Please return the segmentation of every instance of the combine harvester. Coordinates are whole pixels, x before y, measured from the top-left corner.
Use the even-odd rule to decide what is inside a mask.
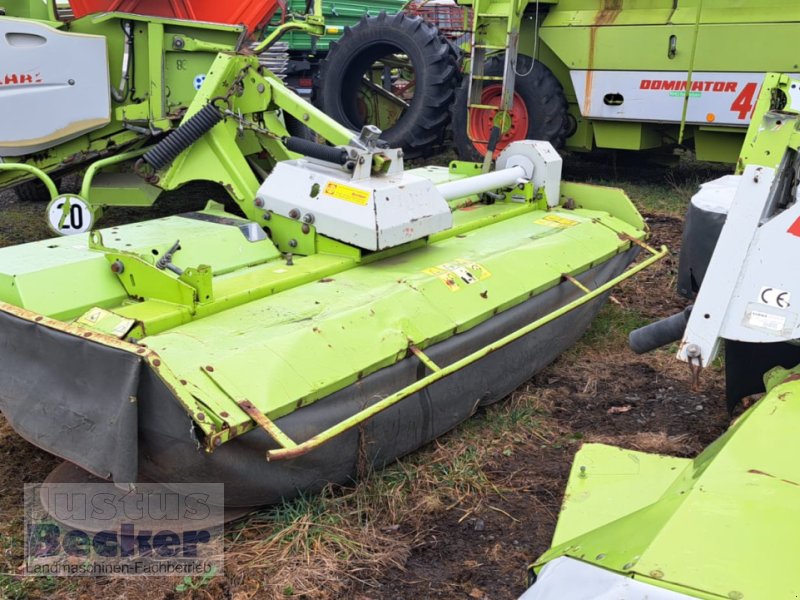
[[[699,159],[735,163],[766,72],[797,72],[799,68],[794,53],[785,51],[800,35],[800,6],[796,0],[458,0],[458,7],[444,1],[428,3],[430,19],[440,22],[443,33],[451,33],[464,50],[464,78],[453,83],[457,88],[451,104],[453,143],[461,158],[478,161],[491,150],[495,157],[512,141],[537,138],[576,151],[608,150],[647,151],[667,159],[677,144],[692,148]],[[404,51],[418,74],[429,69],[414,57],[414,48],[407,36],[394,35],[374,16],[349,29],[327,57],[332,67],[329,81],[323,64],[321,106],[342,122],[359,123],[357,83],[380,48]],[[383,95],[384,111],[404,110],[408,102],[398,93]]]
[[[719,237],[687,323],[687,311],[631,334],[632,348],[641,352],[682,338],[677,355],[698,373],[712,362],[724,340],[727,363],[733,358],[739,373],[728,372],[729,406],[758,391],[751,382],[757,377],[766,395],[745,412],[728,431],[694,460],[647,454],[600,444],[585,444],[575,457],[552,547],[532,565],[530,574],[535,583],[523,596],[524,600],[603,599],[625,600],[734,599],[790,599],[800,597],[800,583],[795,575],[800,525],[797,518],[800,478],[798,430],[800,426],[800,367],[784,368],[798,363],[800,275],[791,258],[800,247],[800,154],[800,80],[773,73],[767,76],[744,146],[737,174],[704,186],[693,202],[693,209],[728,215],[722,230],[687,228],[684,240],[697,249],[699,237]],[[686,256],[697,267],[702,257]]]
[[[74,235],[0,249],[0,409],[20,436],[96,475],[123,485],[146,479],[164,482],[224,482],[228,507],[258,506],[353,478],[364,468],[382,465],[425,444],[485,406],[504,397],[578,339],[614,286],[666,254],[647,247],[644,221],[622,191],[560,182],[561,159],[548,142],[523,141],[507,148],[487,175],[474,162],[404,170],[402,150],[385,147],[373,126],[354,134],[293,94],[249,53],[235,51],[241,28],[115,13],[78,18],[66,32],[36,19],[0,18],[4,39],[13,41],[6,66],[19,81],[0,91],[0,103],[6,114],[39,113],[38,121],[20,120],[14,137],[6,128],[2,144],[51,155],[87,130],[99,140],[109,121],[123,123],[128,147],[90,163],[79,195],[56,195],[47,212],[55,232]],[[205,210],[100,230],[94,226],[107,206],[150,206],[161,191],[201,179],[221,183],[238,206],[236,215],[211,201]],[[123,92],[139,100],[110,112],[108,93],[109,72],[123,74]],[[289,137],[282,118],[293,114],[331,145]],[[134,42],[135,70],[119,51],[130,42],[128,32],[147,42]],[[30,165],[29,169],[53,187],[47,175]],[[628,269],[642,248],[648,257]],[[33,110],[59,103],[61,111]],[[3,169],[29,168],[8,162]]]

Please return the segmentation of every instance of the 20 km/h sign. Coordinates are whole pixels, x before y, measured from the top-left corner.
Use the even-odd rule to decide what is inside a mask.
[[[87,202],[78,196],[69,194],[65,194],[54,199],[49,205],[47,209],[48,222],[52,230],[59,235],[73,235],[87,232],[92,228],[94,221],[94,216]]]

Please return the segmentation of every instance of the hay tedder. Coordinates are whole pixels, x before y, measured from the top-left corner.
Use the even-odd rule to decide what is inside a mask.
[[[522,596],[527,600],[615,598],[622,600],[797,598],[800,588],[794,572],[800,534],[797,505],[800,471],[797,460],[800,421],[799,320],[800,274],[791,256],[800,248],[800,153],[800,81],[787,75],[769,74],[754,113],[736,174],[703,186],[692,202],[684,238],[681,270],[699,289],[692,309],[637,331],[631,337],[632,347],[639,353],[679,339],[678,358],[688,363],[695,374],[711,363],[724,343],[729,406],[750,395],[767,392],[722,436],[693,460],[655,455],[599,444],[585,444],[575,457],[551,549],[530,567],[534,585]],[[692,285],[680,286],[684,294]]]
[[[15,430],[27,440],[99,476],[124,485],[146,479],[166,482],[223,481],[227,506],[258,506],[349,479],[369,465],[383,465],[446,432],[483,405],[499,400],[577,340],[614,286],[665,254],[646,245],[646,226],[622,191],[561,182],[561,158],[547,142],[525,141],[507,147],[489,174],[472,162],[405,170],[402,150],[386,146],[375,126],[349,131],[288,90],[242,44],[244,28],[124,13],[89,14],[63,24],[32,1],[27,15],[7,10],[1,22],[6,83],[0,90],[0,102],[7,114],[38,114],[40,118],[3,121],[3,172],[35,174],[52,192],[47,218],[56,233],[73,235],[0,249],[0,408]],[[108,206],[150,206],[161,191],[199,180],[221,183],[235,202],[236,214],[211,201],[204,210],[104,229],[94,227]],[[86,165],[80,194],[59,194],[50,175],[82,162]],[[329,144],[288,136],[285,120],[291,115]],[[310,16],[285,25],[320,32],[323,24]],[[642,250],[646,259],[627,268]]]

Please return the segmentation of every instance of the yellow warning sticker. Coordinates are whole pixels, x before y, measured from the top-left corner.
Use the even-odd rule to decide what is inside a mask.
[[[491,273],[486,268],[479,264],[465,259],[456,259],[456,260],[423,270],[427,274],[435,276],[441,280],[451,291],[455,292],[459,291],[464,287],[484,280],[491,277]]]
[[[331,181],[326,184],[324,193],[335,198],[364,206],[368,204],[370,197],[370,192],[360,189]]]
[[[578,224],[579,222],[568,218],[556,215],[547,215],[542,218],[535,221],[536,224],[554,228],[567,228]]]

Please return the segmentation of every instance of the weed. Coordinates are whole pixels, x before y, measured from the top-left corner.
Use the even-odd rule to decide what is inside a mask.
[[[217,566],[212,566],[208,573],[205,573],[199,577],[185,576],[181,582],[175,586],[175,592],[196,591],[205,588],[217,574]]]

